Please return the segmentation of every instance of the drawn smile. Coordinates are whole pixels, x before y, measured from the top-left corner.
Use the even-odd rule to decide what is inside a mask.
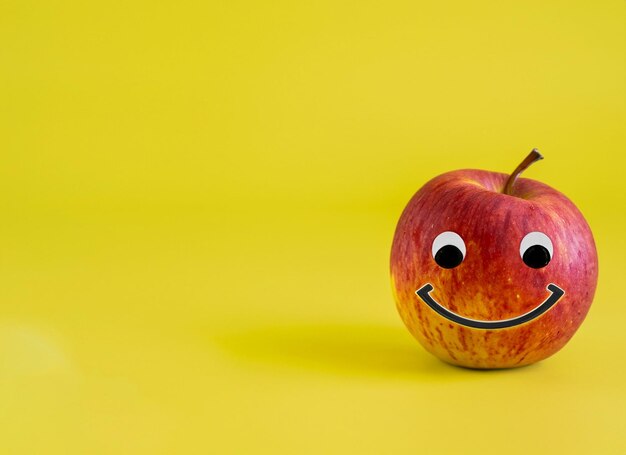
[[[530,311],[514,318],[498,320],[477,320],[464,317],[449,310],[437,302],[430,296],[430,292],[435,288],[429,283],[428,282],[415,292],[429,307],[442,316],[458,324],[473,328],[482,329],[498,329],[511,327],[523,324],[532,320],[538,317],[547,311],[559,301],[566,292],[555,284],[551,283],[545,288],[551,293],[545,301]]]

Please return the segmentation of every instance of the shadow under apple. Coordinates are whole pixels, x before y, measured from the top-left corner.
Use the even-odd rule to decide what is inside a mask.
[[[461,381],[480,378],[485,373],[502,374],[512,370],[473,370],[456,367],[442,362],[424,350],[408,333],[403,327],[379,325],[330,323],[324,324],[281,325],[253,327],[245,330],[218,334],[212,339],[222,350],[243,363],[269,367],[273,373],[280,368],[332,375],[427,381]]]

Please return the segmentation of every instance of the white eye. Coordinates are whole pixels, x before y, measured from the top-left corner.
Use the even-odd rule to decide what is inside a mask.
[[[457,233],[450,231],[446,231],[439,234],[434,240],[432,246],[432,255],[438,265],[443,268],[450,269],[460,265],[464,259],[466,254],[466,247],[464,241]]]
[[[553,256],[553,245],[550,239],[545,233],[535,231],[537,232],[531,232],[525,235],[520,244],[520,255],[525,264],[530,267],[538,269],[547,266]]]

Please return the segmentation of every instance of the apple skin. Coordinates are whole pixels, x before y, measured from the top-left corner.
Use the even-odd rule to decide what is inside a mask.
[[[553,355],[566,344],[584,320],[594,297],[598,274],[598,258],[592,233],[582,214],[568,198],[558,191],[538,181],[521,178],[516,181],[512,195],[501,193],[509,175],[481,170],[459,170],[443,174],[426,183],[411,199],[400,217],[393,240],[390,263],[392,287],[398,311],[409,331],[430,352],[446,362],[460,366],[485,369],[517,367],[534,363]],[[518,326],[490,330],[471,328],[451,321],[438,314],[416,295],[416,290],[427,283],[433,284],[432,297],[444,307],[464,317],[483,320],[495,320],[513,318],[528,312],[543,302],[548,297],[547,284],[554,283],[566,292],[550,310],[534,319]],[[434,261],[431,249],[435,237],[443,231],[454,231],[462,237],[466,246],[465,260],[456,268],[444,269]],[[520,256],[520,242],[528,232],[541,231],[551,239],[554,249],[551,261],[544,268],[536,269],[527,266]]]

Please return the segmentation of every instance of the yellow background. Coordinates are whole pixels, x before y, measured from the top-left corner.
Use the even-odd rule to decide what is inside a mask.
[[[0,448],[1,454],[407,453],[626,454],[626,306],[623,289],[626,274],[625,105],[625,5],[623,1],[417,2],[75,1],[4,0],[0,4]],[[600,260],[600,279],[595,302],[584,325],[562,352],[540,364],[519,370],[480,372],[450,367],[429,356],[407,333],[393,305],[388,276],[388,256],[395,224],[409,197],[430,177],[460,167],[510,172],[534,146],[547,157],[524,174],[562,190],[581,208],[595,233]]]

